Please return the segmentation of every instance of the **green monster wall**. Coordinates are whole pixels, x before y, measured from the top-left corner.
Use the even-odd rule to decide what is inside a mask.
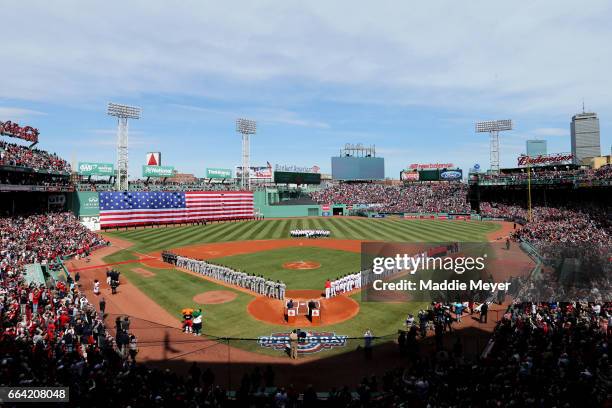
[[[254,205],[256,214],[265,218],[283,218],[296,217],[319,216],[323,215],[320,205],[315,204],[309,205],[271,205],[279,202],[279,197],[278,192],[274,189],[267,189],[254,192]],[[332,213],[333,209],[340,209],[341,207],[343,213],[346,214],[346,205],[333,205],[329,212]]]

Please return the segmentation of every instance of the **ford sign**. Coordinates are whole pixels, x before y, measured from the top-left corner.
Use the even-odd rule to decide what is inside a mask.
[[[444,171],[440,173],[440,178],[446,180],[458,180],[462,178],[462,172],[460,171]]]

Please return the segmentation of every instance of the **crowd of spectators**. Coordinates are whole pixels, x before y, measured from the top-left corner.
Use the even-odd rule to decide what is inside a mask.
[[[513,233],[513,238],[517,240],[526,240],[533,244],[540,249],[544,246],[557,244],[568,245],[587,242],[591,245],[600,247],[609,246],[612,234],[612,226],[605,207],[589,205],[585,203],[572,203],[568,202],[563,206],[556,207],[552,206],[536,206],[532,208],[530,221],[528,212],[526,208],[513,204],[481,202],[481,215],[488,217],[516,219],[524,223],[523,227]]]
[[[586,168],[568,169],[564,169],[563,167],[550,169],[551,168],[539,169],[533,166],[530,173],[526,170],[521,172],[488,174],[480,174],[478,178],[482,181],[502,181],[512,183],[518,182],[522,183],[526,182],[529,178],[534,182],[543,181],[553,183],[557,183],[565,181],[569,182],[580,181],[608,180],[612,179],[612,165],[608,165],[595,169]]]
[[[391,213],[414,212],[444,212],[463,213],[470,212],[470,206],[467,199],[468,185],[458,182],[440,182],[438,183],[413,183],[400,186],[393,186],[371,183],[351,183],[333,184],[321,190],[310,193],[311,198],[319,204],[333,204],[364,205],[381,212]]]
[[[380,406],[440,406],[467,407],[502,406],[509,407],[538,406],[601,406],[609,401],[612,388],[612,376],[608,343],[612,330],[612,307],[610,303],[591,304],[579,303],[527,303],[513,304],[497,325],[489,342],[478,358],[468,358],[463,351],[464,346],[458,339],[451,349],[437,348],[436,354],[418,353],[408,353],[408,368],[395,370],[384,377],[382,383],[388,395],[380,401]],[[414,328],[407,336],[416,337],[418,329]]]
[[[62,175],[38,173],[26,173],[6,171],[0,170],[0,185],[16,186],[15,189],[19,190],[19,186],[39,186],[51,189],[56,188],[60,188],[64,191],[73,191],[74,189],[71,183],[68,175]]]
[[[2,276],[22,273],[26,264],[37,263],[47,265],[54,262],[56,258],[74,254],[79,255],[87,255],[93,248],[106,243],[101,237],[85,228],[71,212],[59,212],[45,214],[8,217],[0,218],[0,272]]]
[[[57,155],[43,150],[31,149],[26,146],[0,141],[0,166],[14,166],[32,168],[31,169],[64,172],[70,172],[70,166],[68,162]]]

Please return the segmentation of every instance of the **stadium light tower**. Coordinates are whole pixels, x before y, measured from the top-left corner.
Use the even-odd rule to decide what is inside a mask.
[[[128,191],[128,119],[140,119],[141,110],[139,107],[135,107],[112,103],[108,103],[107,115],[118,117],[117,146],[117,166],[116,187],[118,191]]]
[[[241,184],[242,187],[250,190],[250,177],[249,173],[250,167],[249,168],[250,153],[249,136],[256,134],[256,122],[252,120],[240,118],[236,120],[236,132],[241,134],[242,138],[242,161]]]
[[[490,167],[492,172],[499,173],[499,131],[505,131],[512,130],[513,126],[512,120],[508,119],[504,120],[497,120],[476,122],[475,129],[477,133],[490,133]]]

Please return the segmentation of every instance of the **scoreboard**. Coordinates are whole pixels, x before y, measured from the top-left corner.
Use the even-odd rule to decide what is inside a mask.
[[[365,157],[343,156],[338,157],[332,157],[332,178],[335,180],[346,180],[350,181],[367,180],[384,180],[384,159],[381,157]]]
[[[319,173],[290,172],[281,171],[274,171],[274,183],[281,184],[320,184],[321,180],[321,174]]]

